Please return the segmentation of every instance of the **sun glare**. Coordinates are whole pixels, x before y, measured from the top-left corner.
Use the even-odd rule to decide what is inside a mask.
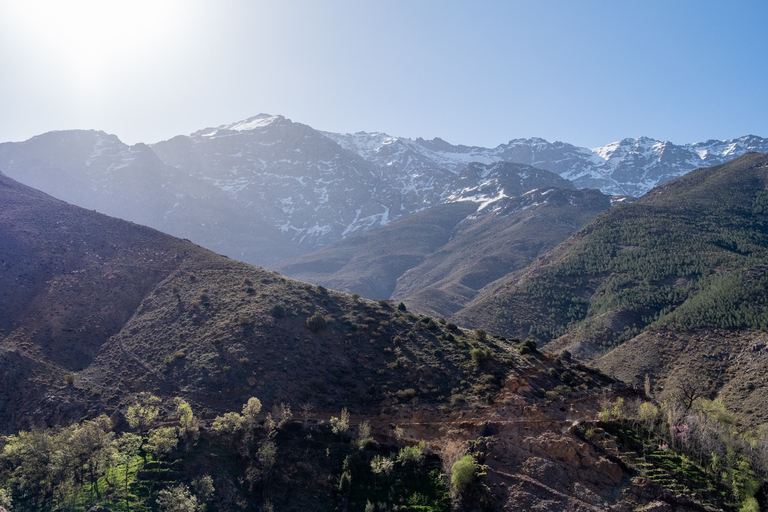
[[[179,48],[191,34],[193,3],[176,0],[151,1],[135,0],[122,2],[99,0],[78,0],[74,1],[44,1],[16,2],[4,8],[5,24],[15,31],[15,39],[34,52],[36,60],[42,59],[63,80],[84,93],[98,93],[103,86],[127,73],[140,73],[154,62]]]

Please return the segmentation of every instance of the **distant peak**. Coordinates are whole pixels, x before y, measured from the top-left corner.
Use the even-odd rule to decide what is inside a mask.
[[[259,114],[259,115],[252,117],[240,122],[228,125],[224,128],[235,131],[247,131],[268,126],[278,121],[281,121],[285,119],[284,117],[279,115]]]
[[[263,114],[263,113],[244,120],[229,124],[220,126],[216,128],[210,128],[199,131],[193,134],[205,137],[213,137],[217,135],[221,132],[233,131],[240,132],[249,131],[267,127],[277,122],[284,121],[285,117],[278,115]]]

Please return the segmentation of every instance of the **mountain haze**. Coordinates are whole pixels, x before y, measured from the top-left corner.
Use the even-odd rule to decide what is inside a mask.
[[[579,188],[598,188],[608,195],[640,195],[652,187],[700,166],[718,164],[747,151],[768,151],[768,143],[759,137],[749,136],[729,141],[711,141],[680,146],[645,138],[627,139],[593,150],[541,139],[517,139],[493,148],[453,145],[440,139],[406,139],[378,133],[336,134],[322,132],[280,116],[264,115],[148,145],[127,146],[115,136],[96,131],[66,131],[43,134],[24,142],[0,144],[0,168],[6,175],[74,204],[150,226],[243,261],[270,266],[311,252],[323,246],[436,205],[453,201],[470,189],[494,188],[492,175],[478,174],[470,164],[490,166],[503,162],[527,165],[552,172]]]

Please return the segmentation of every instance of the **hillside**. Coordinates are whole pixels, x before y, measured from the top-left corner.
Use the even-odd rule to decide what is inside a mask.
[[[89,411],[112,410],[135,392],[153,390],[164,396],[180,394],[210,410],[242,401],[255,392],[268,402],[289,399],[331,407],[337,403],[377,408],[394,399],[397,391],[412,388],[439,401],[450,397],[450,389],[461,389],[472,369],[469,344],[438,357],[433,354],[445,341],[446,327],[382,303],[361,301],[216,255],[192,244],[143,227],[76,208],[2,177],[2,303],[2,429],[71,420]],[[52,393],[61,399],[43,403],[39,399]],[[307,319],[318,315],[318,325],[308,329]],[[493,349],[501,357],[506,349],[500,344]],[[324,360],[322,367],[306,363]]]
[[[410,307],[436,315],[447,317],[466,306],[485,286],[528,265],[536,258],[554,247],[611,205],[611,198],[595,190],[581,190],[545,188],[530,191],[515,198],[504,199],[487,208],[479,210],[457,226],[451,241],[400,277],[391,299],[404,302]]]
[[[443,511],[481,504],[484,510],[520,510],[540,501],[565,510],[619,510],[660,500],[693,511],[699,502],[724,500],[702,488],[689,496],[677,482],[640,476],[634,447],[620,448],[620,438],[595,437],[597,412],[638,398],[638,393],[567,357],[538,352],[532,343],[469,331],[397,308],[387,302],[358,299],[228,259],[156,231],[74,207],[0,176],[0,232],[3,264],[2,329],[0,333],[0,429],[9,436],[0,437],[0,498],[18,510],[78,509],[100,502],[115,510],[157,510],[164,490],[192,488],[215,510],[263,510],[272,505],[282,510],[364,509],[371,492],[385,502],[397,499]],[[455,463],[468,455],[473,462],[465,484],[447,483],[443,475],[456,474]],[[254,396],[260,400],[245,428],[234,412]],[[382,476],[365,469],[384,457],[393,467]],[[341,409],[348,410],[353,420],[343,431],[337,429]],[[144,423],[133,423],[136,410],[146,410]],[[208,478],[210,492],[199,491],[201,478]],[[290,407],[301,412],[302,421],[291,420]],[[371,438],[356,442],[368,424]],[[390,494],[377,491],[383,483]]]
[[[597,191],[554,188],[546,183],[538,182],[516,190],[504,189],[508,196],[495,192],[456,198],[456,202],[443,204],[399,219],[386,225],[326,246],[314,252],[279,265],[278,270],[296,278],[371,298],[390,298],[420,312],[440,317],[450,315],[463,307],[487,284],[527,265],[542,253],[552,248],[601,212],[610,207],[611,199]]]
[[[584,359],[593,360],[641,333],[658,331],[691,332],[701,329],[722,329],[732,332],[764,330],[768,327],[768,305],[765,298],[765,270],[768,259],[768,227],[766,213],[768,155],[750,154],[720,166],[698,170],[655,189],[632,204],[615,206],[530,266],[483,290],[476,300],[455,316],[455,321],[466,325],[481,324],[510,336],[535,336],[543,342],[558,338],[549,345],[557,349],[567,348]],[[720,375],[711,385],[711,393],[742,375],[738,375]],[[644,373],[630,375],[625,371],[620,374],[629,381],[642,382]],[[613,358],[610,368],[618,368],[622,364]],[[664,335],[657,342],[663,346]]]

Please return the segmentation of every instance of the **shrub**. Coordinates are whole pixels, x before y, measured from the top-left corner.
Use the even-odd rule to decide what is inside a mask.
[[[68,373],[64,375],[64,381],[66,385],[73,385],[75,381],[75,374],[73,373]]]
[[[312,332],[317,333],[324,329],[327,323],[325,317],[319,313],[316,313],[310,317],[306,321],[306,325]]]
[[[467,454],[453,464],[451,471],[451,485],[457,492],[461,493],[471,484],[475,477],[477,470],[477,465],[472,455]]]
[[[521,343],[519,348],[520,354],[527,354],[532,352],[536,352],[537,348],[536,342],[532,339],[528,339]]]
[[[416,391],[412,388],[408,388],[403,390],[398,390],[395,394],[399,399],[403,400],[407,400],[411,399],[416,396]]]
[[[275,304],[270,310],[270,315],[275,318],[282,318],[286,316],[286,310],[284,306],[280,304]]]
[[[477,367],[481,366],[488,358],[490,354],[488,350],[479,348],[473,348],[470,352],[471,359],[473,364]]]
[[[424,453],[421,446],[417,445],[413,446],[407,446],[402,448],[399,452],[396,459],[399,464],[403,466],[418,466],[422,464],[424,460]]]
[[[458,326],[454,323],[449,322],[449,323],[446,324],[446,328],[447,330],[455,332],[458,331]]]
[[[404,303],[402,302],[400,302],[397,307],[398,310],[402,312],[408,311]]]

